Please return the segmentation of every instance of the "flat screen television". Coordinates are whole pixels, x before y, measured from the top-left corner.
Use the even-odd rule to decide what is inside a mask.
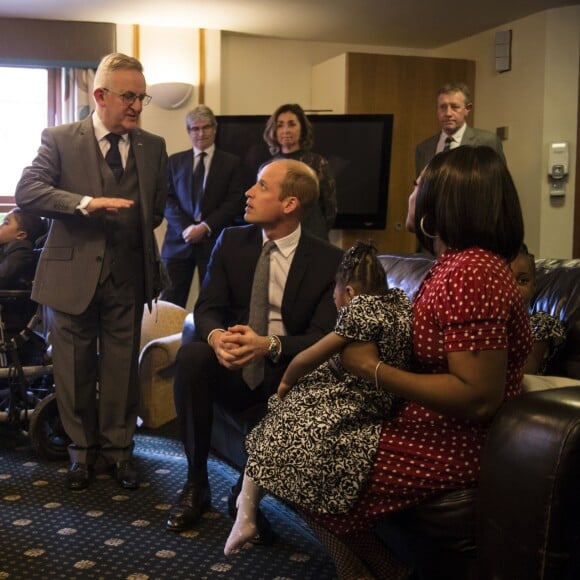
[[[336,182],[338,214],[334,225],[334,229],[384,229],[386,222],[393,122],[393,115],[381,114],[313,114],[308,116],[314,131],[314,151],[326,157],[332,169]],[[218,126],[216,145],[221,149],[238,155],[243,160],[245,185],[247,189],[255,183],[259,167],[272,157],[262,136],[269,115],[217,116]]]

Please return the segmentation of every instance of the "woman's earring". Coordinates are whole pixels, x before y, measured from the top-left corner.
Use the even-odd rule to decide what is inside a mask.
[[[440,236],[427,233],[424,227],[424,222],[425,216],[423,216],[420,221],[420,229],[424,236],[431,239],[436,239]]]

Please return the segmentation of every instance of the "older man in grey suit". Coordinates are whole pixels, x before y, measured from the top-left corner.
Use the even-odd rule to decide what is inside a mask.
[[[473,128],[466,124],[466,120],[473,106],[470,89],[463,83],[449,83],[440,88],[437,93],[437,111],[438,119],[442,132],[429,138],[417,145],[415,153],[416,174],[418,175],[429,162],[436,153],[463,145],[477,146],[484,145],[491,147],[505,160],[501,142],[497,135],[488,131]]]
[[[132,489],[139,487],[139,475],[131,459],[139,396],[137,365],[143,304],[150,304],[160,290],[159,258],[153,230],[162,221],[166,194],[167,155],[164,139],[137,128],[142,107],[149,102],[142,65],[138,60],[119,53],[113,53],[103,58],[96,72],[93,93],[96,109],[92,115],[83,121],[46,129],[36,158],[24,171],[16,191],[16,201],[23,209],[52,219],[52,225],[38,265],[32,299],[48,307],[58,408],[65,429],[72,441],[69,450],[71,465],[66,477],[70,490],[83,490],[89,485],[98,453],[102,456],[122,487]]]

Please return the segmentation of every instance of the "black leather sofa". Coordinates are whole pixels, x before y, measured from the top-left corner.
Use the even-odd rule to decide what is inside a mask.
[[[447,494],[426,505],[391,516],[378,526],[377,534],[399,557],[413,567],[413,578],[419,580],[528,580],[533,579],[548,580],[580,578],[580,387],[570,387],[526,393],[504,405],[494,420],[484,452],[480,484],[477,489]],[[580,260],[537,260],[538,284],[532,308],[554,314],[563,299],[560,317],[567,329],[567,344],[550,363],[549,374],[580,379]],[[242,416],[233,417],[216,406],[212,444],[216,453],[238,467],[244,464],[243,437],[263,409],[253,409]],[[390,287],[402,288],[412,299],[433,262],[433,258],[420,254],[380,256]],[[190,314],[184,325],[183,341],[193,340],[193,318]]]

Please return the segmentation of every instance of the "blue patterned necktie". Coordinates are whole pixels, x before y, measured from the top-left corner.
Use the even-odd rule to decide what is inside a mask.
[[[249,318],[248,325],[260,336],[268,335],[269,303],[270,258],[271,252],[277,247],[274,241],[269,240],[264,244],[256,266],[252,287],[249,312]],[[261,358],[243,368],[242,375],[249,388],[253,390],[263,381],[265,361]]]
[[[447,137],[445,140],[443,151],[447,151],[450,150],[451,146],[451,143],[454,141],[452,137]]]

